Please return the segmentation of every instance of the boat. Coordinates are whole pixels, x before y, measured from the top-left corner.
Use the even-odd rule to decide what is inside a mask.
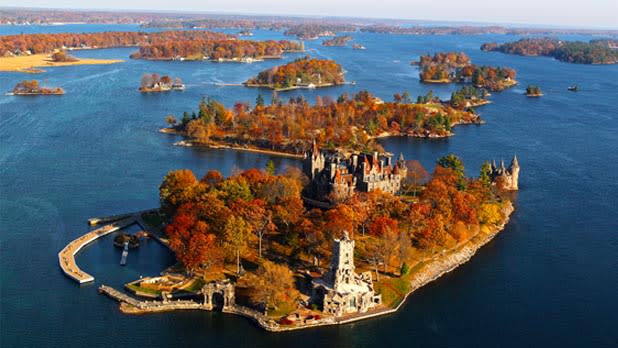
[[[568,87],[568,91],[578,92],[576,91],[578,91],[578,87],[577,85],[573,85]]]

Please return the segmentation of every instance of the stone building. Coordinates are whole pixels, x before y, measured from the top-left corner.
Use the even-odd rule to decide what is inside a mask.
[[[500,167],[496,166],[496,162],[494,160],[491,166],[491,171],[490,176],[491,182],[499,188],[505,190],[509,190],[514,191],[518,190],[518,183],[520,167],[518,161],[517,156],[514,156],[509,167],[510,168],[506,168],[503,159],[500,163]]]
[[[381,295],[375,294],[372,282],[371,272],[365,272],[359,275],[355,272],[354,259],[354,250],[355,242],[349,238],[348,233],[344,232],[343,239],[334,239],[333,256],[330,267],[326,274],[321,278],[313,280],[313,287],[312,302],[320,305],[325,313],[336,316],[340,316],[351,313],[362,313],[381,303]]]
[[[359,153],[346,154],[336,151],[321,151],[314,141],[312,148],[305,154],[304,171],[311,182],[308,189],[310,196],[317,199],[323,199],[328,196],[344,199],[352,195],[357,191],[362,192],[370,192],[378,189],[384,192],[395,194],[399,192],[402,181],[407,177],[407,170],[402,153],[395,164],[392,160],[392,154],[375,152],[371,154]]]

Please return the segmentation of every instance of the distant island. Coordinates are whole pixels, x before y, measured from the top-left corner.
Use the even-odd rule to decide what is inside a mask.
[[[423,55],[418,62],[412,62],[413,65],[418,65],[420,70],[419,75],[422,82],[427,83],[470,83],[479,88],[483,88],[492,91],[500,91],[512,87],[517,84],[516,78],[516,73],[514,69],[502,67],[478,66],[472,64],[468,56],[462,52],[440,52],[433,55]]]
[[[12,92],[13,95],[23,96],[38,95],[64,95],[64,90],[59,87],[51,88],[47,88],[40,86],[39,81],[35,80],[25,80],[18,83],[14,88]]]
[[[267,58],[280,58],[283,52],[301,52],[305,50],[302,42],[283,40],[278,41],[272,40],[262,41],[239,40],[234,36],[221,33],[202,31],[163,31],[150,33],[142,32],[112,32],[75,34],[71,33],[49,34],[33,34],[0,36],[0,56],[28,56],[33,54],[50,53],[58,50],[87,49],[119,47],[137,47],[140,49],[130,56],[134,59],[161,60],[200,60],[249,62]]]
[[[346,46],[347,42],[351,41],[353,37],[349,36],[337,36],[333,38],[323,41],[322,44],[324,46]]]
[[[150,92],[163,92],[173,90],[184,90],[185,86],[182,82],[178,77],[173,80],[167,75],[159,76],[161,75],[154,73],[156,74],[144,74],[141,80],[139,89],[138,90],[143,93]]]
[[[549,38],[527,38],[512,42],[498,44],[494,42],[490,43],[486,43],[481,46],[481,50],[486,51],[495,51],[509,54],[513,54],[527,56],[543,56],[552,57],[560,61],[569,63],[586,64],[618,64],[618,40],[593,40],[589,42],[573,41],[566,41]]]
[[[295,24],[290,27],[283,34],[287,36],[295,36],[300,39],[307,40],[315,40],[320,37],[331,36],[336,36],[336,33],[341,32],[352,32],[356,31],[356,27],[354,25],[342,23],[329,23],[328,20],[323,20],[316,23],[307,23]]]
[[[526,89],[526,91],[525,95],[528,97],[540,97],[544,95],[541,90],[539,86],[533,85],[528,85]]]
[[[215,148],[230,148],[247,151],[264,152],[294,157],[302,157],[302,153],[314,139],[322,146],[332,148],[337,147],[349,150],[383,150],[374,139],[390,136],[404,136],[430,138],[437,138],[453,136],[453,126],[461,124],[480,124],[484,122],[474,110],[465,107],[465,102],[454,107],[448,102],[442,102],[431,93],[418,97],[415,104],[408,93],[395,94],[393,102],[385,102],[366,91],[362,91],[352,96],[344,94],[335,100],[328,97],[317,97],[314,105],[309,104],[302,96],[292,98],[286,103],[274,97],[270,105],[266,105],[262,96],[258,96],[255,106],[251,107],[246,103],[236,103],[234,109],[227,109],[220,103],[213,99],[204,99],[200,102],[198,112],[185,112],[181,120],[168,116],[165,121],[171,126],[161,130],[165,133],[184,135],[188,138],[176,144],[186,146],[205,146]]]
[[[278,90],[287,90],[301,88],[316,88],[340,85],[345,82],[343,71],[340,65],[332,60],[314,59],[307,56],[284,65],[274,67],[270,69],[260,72],[257,76],[250,79],[243,84],[249,87],[263,87]]]

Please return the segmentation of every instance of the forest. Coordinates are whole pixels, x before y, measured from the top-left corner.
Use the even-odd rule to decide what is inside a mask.
[[[165,230],[177,258],[189,273],[199,272],[206,274],[221,273],[227,265],[239,276],[238,287],[247,288],[253,306],[275,310],[286,302],[294,303],[297,292],[292,275],[297,270],[326,266],[331,255],[332,239],[341,237],[344,230],[356,241],[356,266],[375,271],[377,286],[391,278],[400,278],[408,273],[411,266],[438,250],[455,247],[477,235],[489,226],[496,225],[504,221],[503,207],[509,202],[500,197],[488,181],[487,173],[482,170],[478,179],[465,177],[463,163],[456,155],[449,155],[439,159],[432,175],[426,175],[416,196],[396,196],[378,191],[357,194],[329,210],[312,209],[303,204],[301,193],[308,180],[300,170],[294,167],[284,168],[278,176],[272,163],[265,170],[249,169],[225,178],[217,171],[209,171],[199,180],[190,170],[179,170],[168,172],[160,187],[161,208],[169,223]],[[262,277],[269,272],[277,274],[270,281]],[[263,294],[264,287],[270,290],[270,297]],[[418,172],[426,171],[419,165]]]
[[[492,91],[501,91],[516,84],[515,78],[516,74],[514,69],[503,67],[479,66],[472,64],[468,56],[462,52],[441,52],[436,53],[432,56],[428,55],[421,56],[419,62],[411,63],[419,65],[419,75],[422,82],[431,83],[450,83],[454,82],[465,83],[470,83],[479,88],[483,88]]]
[[[173,59],[177,57],[207,59],[255,57],[269,56],[278,57],[285,51],[303,50],[301,43],[284,40],[278,41],[259,41],[237,40],[235,36],[205,31],[165,31],[152,33],[140,32],[118,32],[86,33],[36,34],[0,36],[0,56],[51,53],[57,50],[120,47],[139,47],[139,51],[133,54],[131,58],[140,59]]]
[[[509,54],[513,54],[527,56],[548,56],[564,62],[582,64],[618,64],[618,50],[610,47],[612,40],[593,40],[589,42],[573,41],[566,41],[550,38],[528,38],[516,41],[499,44],[494,42],[490,43],[486,43],[481,46],[482,51],[496,51]]]
[[[317,97],[313,106],[302,97],[292,98],[285,103],[275,95],[271,101],[270,105],[266,105],[263,97],[258,95],[254,108],[246,103],[238,102],[229,110],[214,99],[202,99],[196,112],[185,112],[180,122],[173,116],[167,118],[167,122],[178,132],[187,136],[196,144],[213,144],[222,143],[245,146],[251,146],[301,155],[315,139],[320,146],[327,148],[340,148],[365,151],[382,148],[374,140],[379,136],[445,137],[452,135],[452,126],[459,124],[481,123],[480,116],[471,110],[460,110],[452,107],[447,103],[442,103],[436,98],[419,97],[415,104],[408,93],[396,94],[394,102],[385,102],[366,91],[362,91],[352,96],[344,93],[335,100],[329,97]]]
[[[256,86],[267,87],[275,89],[290,88],[300,86],[307,86],[311,84],[317,87],[325,85],[338,85],[344,83],[344,76],[341,66],[333,60],[317,59],[313,59],[307,56],[284,65],[274,67],[260,72],[256,77],[252,78],[244,83],[248,86]]]

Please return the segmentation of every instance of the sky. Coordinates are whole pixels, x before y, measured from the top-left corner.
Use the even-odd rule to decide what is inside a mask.
[[[261,14],[304,15],[387,18],[450,21],[455,21],[543,25],[569,27],[618,28],[618,0],[436,0],[307,0],[303,1],[293,0],[87,0],[0,0],[0,6],[11,7],[28,7],[90,9],[100,9],[161,10],[187,12],[215,12]]]

